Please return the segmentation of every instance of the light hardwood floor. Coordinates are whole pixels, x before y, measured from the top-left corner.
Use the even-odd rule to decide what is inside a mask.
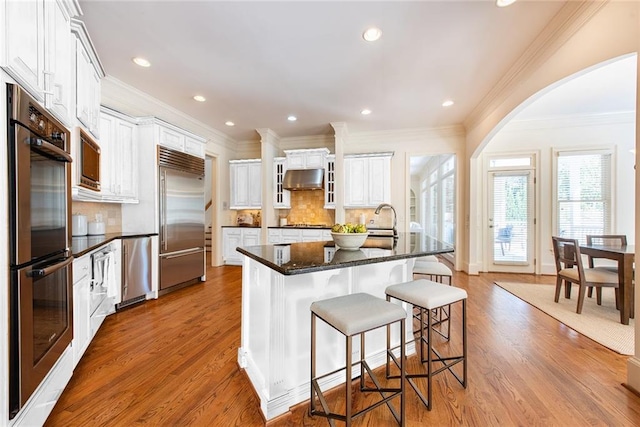
[[[252,386],[236,362],[240,331],[241,267],[218,267],[207,269],[207,283],[194,285],[122,311],[108,317],[75,370],[74,375],[45,426],[128,426],[142,424],[157,426],[259,426],[264,424]],[[505,274],[483,274],[477,276],[455,273],[454,284],[468,290],[469,385],[465,391],[449,374],[436,375],[433,410],[428,413],[408,387],[407,394],[407,426],[439,426],[460,425],[483,426],[584,426],[589,425],[640,426],[640,398],[625,388],[627,358],[609,350],[579,334],[495,285],[494,280],[552,284],[554,277]],[[326,419],[308,417],[306,405],[300,404],[288,414],[270,422],[269,426],[327,426]],[[386,407],[382,406],[356,421],[355,425],[378,426],[394,425]]]

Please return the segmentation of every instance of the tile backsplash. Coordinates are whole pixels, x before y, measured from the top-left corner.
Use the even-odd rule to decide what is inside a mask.
[[[286,217],[289,224],[303,223],[312,224],[319,224],[332,225],[335,221],[335,214],[334,210],[328,209],[324,209],[324,191],[291,191],[291,210],[282,210],[279,217]]]
[[[101,214],[106,226],[106,233],[118,233],[122,231],[122,213],[120,204],[91,202],[86,202],[72,201],[72,214],[80,213],[87,216],[87,220],[90,222],[95,220],[97,214]]]
[[[381,228],[391,228],[393,225],[393,215],[391,209],[382,209],[378,215],[375,214],[375,209],[347,209],[345,212],[345,222],[350,223],[358,224],[360,221],[361,214],[364,214],[365,223],[369,228],[369,226]],[[373,219],[373,224],[370,223]]]

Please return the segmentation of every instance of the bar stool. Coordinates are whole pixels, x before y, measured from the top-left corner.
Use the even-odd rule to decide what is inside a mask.
[[[352,420],[384,403],[388,406],[399,425],[404,426],[405,422],[404,379],[405,379],[404,362],[405,354],[404,345],[400,345],[400,363],[394,358],[400,371],[400,383],[397,388],[382,387],[365,360],[365,333],[383,326],[387,326],[387,358],[391,352],[390,333],[390,325],[400,321],[400,341],[404,342],[406,312],[402,307],[366,293],[356,293],[314,302],[310,305],[311,313],[311,394],[309,414],[328,418],[330,425],[335,426],[334,420],[340,420],[350,426]],[[346,366],[316,377],[316,318],[319,318],[345,336],[346,342],[346,350],[345,354]],[[345,415],[331,412],[320,387],[318,381],[325,377],[340,372],[343,368],[346,372],[345,389]],[[352,366],[360,364],[360,392],[379,392],[382,399],[353,414],[352,401]],[[360,335],[360,360],[352,363],[352,338],[356,335]],[[400,396],[400,414],[398,414],[389,400]],[[375,386],[375,388],[365,387],[365,369]],[[316,409],[316,395],[323,409]]]
[[[452,278],[453,274],[451,269],[447,266],[439,261],[435,256],[432,256],[435,260],[422,257],[417,258],[412,271],[413,275],[417,275],[428,276],[429,279],[437,282],[444,283],[444,278],[448,278],[448,284],[452,285]],[[435,320],[440,324],[448,321],[451,307],[447,306],[433,311],[432,314]],[[444,337],[448,339],[450,331],[450,324],[448,324],[446,334],[437,330]],[[418,319],[419,312],[414,311],[414,318]]]
[[[466,323],[466,306],[467,292],[462,289],[423,279],[388,286],[385,291],[388,302],[393,298],[408,303],[420,308],[420,321],[422,326],[424,320],[422,316],[426,313],[427,320],[427,338],[424,337],[424,328],[421,326],[419,340],[420,344],[419,355],[421,363],[427,363],[427,373],[406,373],[407,380],[427,408],[431,411],[432,399],[432,377],[441,372],[448,370],[466,390],[467,384],[467,346]],[[433,329],[431,311],[457,302],[462,302],[462,354],[453,356],[443,356],[435,349],[432,334]],[[427,378],[427,397],[426,399],[413,380],[415,378]],[[451,369],[461,361],[463,365],[462,378]],[[433,365],[436,361],[444,365],[435,371]],[[391,378],[389,368],[389,356],[387,362],[387,376]],[[427,355],[425,360],[423,348],[426,343],[427,349]],[[433,352],[437,358],[431,357]],[[449,324],[452,319],[448,319]],[[445,339],[449,341],[449,336]]]
[[[452,281],[452,270],[444,264],[440,262],[436,261],[425,261],[421,259],[423,258],[418,258],[415,263],[412,273],[415,274],[429,276],[429,280],[435,280],[437,282],[443,283],[444,277],[448,278],[448,284],[451,285]]]

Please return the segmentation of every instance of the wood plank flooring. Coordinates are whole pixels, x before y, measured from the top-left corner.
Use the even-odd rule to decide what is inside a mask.
[[[207,269],[207,283],[194,285],[120,312],[108,317],[77,367],[71,380],[47,421],[46,426],[264,426],[257,398],[249,381],[236,362],[240,334],[241,267],[219,267]],[[554,278],[528,275],[488,274],[473,276],[455,273],[454,284],[468,290],[469,385],[465,391],[448,373],[435,376],[433,411],[427,412],[411,389],[407,389],[407,426],[441,426],[458,425],[481,426],[583,426],[587,425],[640,426],[640,398],[625,388],[627,358],[609,350],[572,330],[493,284],[493,280],[551,283]],[[268,426],[326,426],[327,420],[320,418],[309,418],[305,403],[292,408],[291,413],[270,422]],[[355,426],[386,426],[395,424],[383,405],[356,421]]]

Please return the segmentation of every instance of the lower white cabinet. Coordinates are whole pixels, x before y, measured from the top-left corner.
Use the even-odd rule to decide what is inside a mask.
[[[73,366],[75,367],[84,353],[89,344],[91,339],[89,319],[90,317],[90,297],[91,275],[91,259],[89,254],[85,256],[75,259],[73,263],[73,333],[72,347],[73,351]]]
[[[12,422],[12,426],[42,426],[51,412],[72,376],[74,367],[72,349],[71,347],[67,347],[53,367],[42,382],[37,388],[27,403]]]
[[[260,241],[260,228],[227,227],[223,227],[223,260],[224,264],[233,265],[242,265],[242,255],[236,251],[236,247],[256,246],[261,244]]]
[[[72,341],[73,357],[73,366],[76,366],[103,322],[106,316],[115,312],[115,305],[119,300],[119,292],[121,284],[121,240],[116,240],[74,260],[73,267],[73,280],[74,314],[73,318],[74,336]],[[104,284],[100,287],[95,281],[92,254],[105,253],[108,249],[110,253],[108,262],[104,264]]]
[[[325,241],[330,241],[331,239],[330,229],[300,228],[268,228],[268,244],[280,244],[304,242]]]

